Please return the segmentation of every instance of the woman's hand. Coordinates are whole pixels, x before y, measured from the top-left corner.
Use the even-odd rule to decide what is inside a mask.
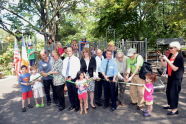
[[[168,59],[165,55],[162,55],[161,58],[166,61],[170,61]]]

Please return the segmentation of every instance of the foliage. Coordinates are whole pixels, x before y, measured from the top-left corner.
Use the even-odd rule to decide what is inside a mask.
[[[0,68],[0,72],[4,72],[4,74],[10,74],[12,67],[12,63],[11,65],[13,58],[12,60],[13,56],[13,43],[10,43],[7,49],[4,53],[0,55],[0,66],[1,64]]]
[[[169,38],[182,37],[186,38],[186,32],[185,34],[186,28],[186,14],[185,16],[186,10],[186,5],[184,0],[174,1],[176,0],[166,0],[162,1],[148,0],[138,0],[140,1],[132,0],[99,0],[95,5],[96,9],[95,14],[98,20],[95,23],[96,26],[92,32],[92,36],[93,35],[97,37],[105,37],[106,31],[108,28],[110,26],[116,30],[116,35],[118,39],[140,40],[144,40],[144,38],[147,38],[152,48],[155,44],[157,39],[160,38]]]

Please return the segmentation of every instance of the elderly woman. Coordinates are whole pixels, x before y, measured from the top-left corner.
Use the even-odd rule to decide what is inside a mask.
[[[168,112],[167,115],[173,115],[178,114],[178,108],[179,94],[181,90],[181,85],[183,77],[184,69],[184,60],[182,55],[180,51],[180,49],[181,47],[179,42],[171,42],[169,45],[170,54],[169,54],[168,58],[164,55],[160,57],[161,59],[162,64],[167,67],[168,80],[166,92],[167,98],[168,106],[164,107],[164,109],[169,109],[172,110]]]
[[[89,48],[84,48],[82,52],[82,57],[80,61],[81,65],[81,69],[80,70],[86,74],[87,77],[88,75],[88,79],[89,78],[93,77],[96,71],[96,61],[94,57],[91,57],[90,51]],[[89,83],[88,92],[90,96],[90,103],[92,108],[94,109],[96,108],[94,104],[94,95],[95,83],[96,82],[92,81]]]
[[[63,64],[61,59],[60,58],[60,54],[59,56],[58,52],[54,51],[52,51],[52,56],[54,60],[54,64],[52,65],[52,69],[49,73],[48,71],[48,74],[53,74],[54,89],[56,93],[58,102],[59,102],[59,111],[61,111],[65,109],[65,105],[64,90],[65,83],[64,76],[62,74],[62,64]]]
[[[128,57],[124,55],[125,54],[121,51],[117,51],[116,57],[116,61],[118,69],[118,73],[117,78],[118,78],[118,82],[120,81],[124,81],[124,77],[126,76],[127,70],[127,61]],[[119,92],[118,99],[119,105],[120,105],[122,106],[124,102],[124,96],[125,88],[125,84],[123,84],[119,83],[119,87],[117,88],[119,88]]]

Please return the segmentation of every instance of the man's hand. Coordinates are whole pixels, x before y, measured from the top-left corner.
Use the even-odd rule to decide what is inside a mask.
[[[108,77],[106,76],[104,76],[105,80],[108,81],[109,81]]]
[[[66,80],[72,80],[72,78],[71,77],[67,77]]]
[[[132,79],[132,77],[129,77],[127,81],[131,81]]]
[[[116,79],[114,77],[113,82],[116,82]]]
[[[120,80],[124,80],[124,77],[120,76],[118,76],[119,81]]]

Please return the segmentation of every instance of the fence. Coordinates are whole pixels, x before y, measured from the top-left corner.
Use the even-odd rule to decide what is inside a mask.
[[[133,48],[135,48],[137,50],[137,54],[138,53],[144,57],[145,61],[147,61],[147,39],[146,39],[143,41],[130,41],[126,40],[126,41],[122,39],[121,41],[117,41],[116,43],[116,47],[120,49],[122,49],[122,51],[126,54],[128,49]]]

